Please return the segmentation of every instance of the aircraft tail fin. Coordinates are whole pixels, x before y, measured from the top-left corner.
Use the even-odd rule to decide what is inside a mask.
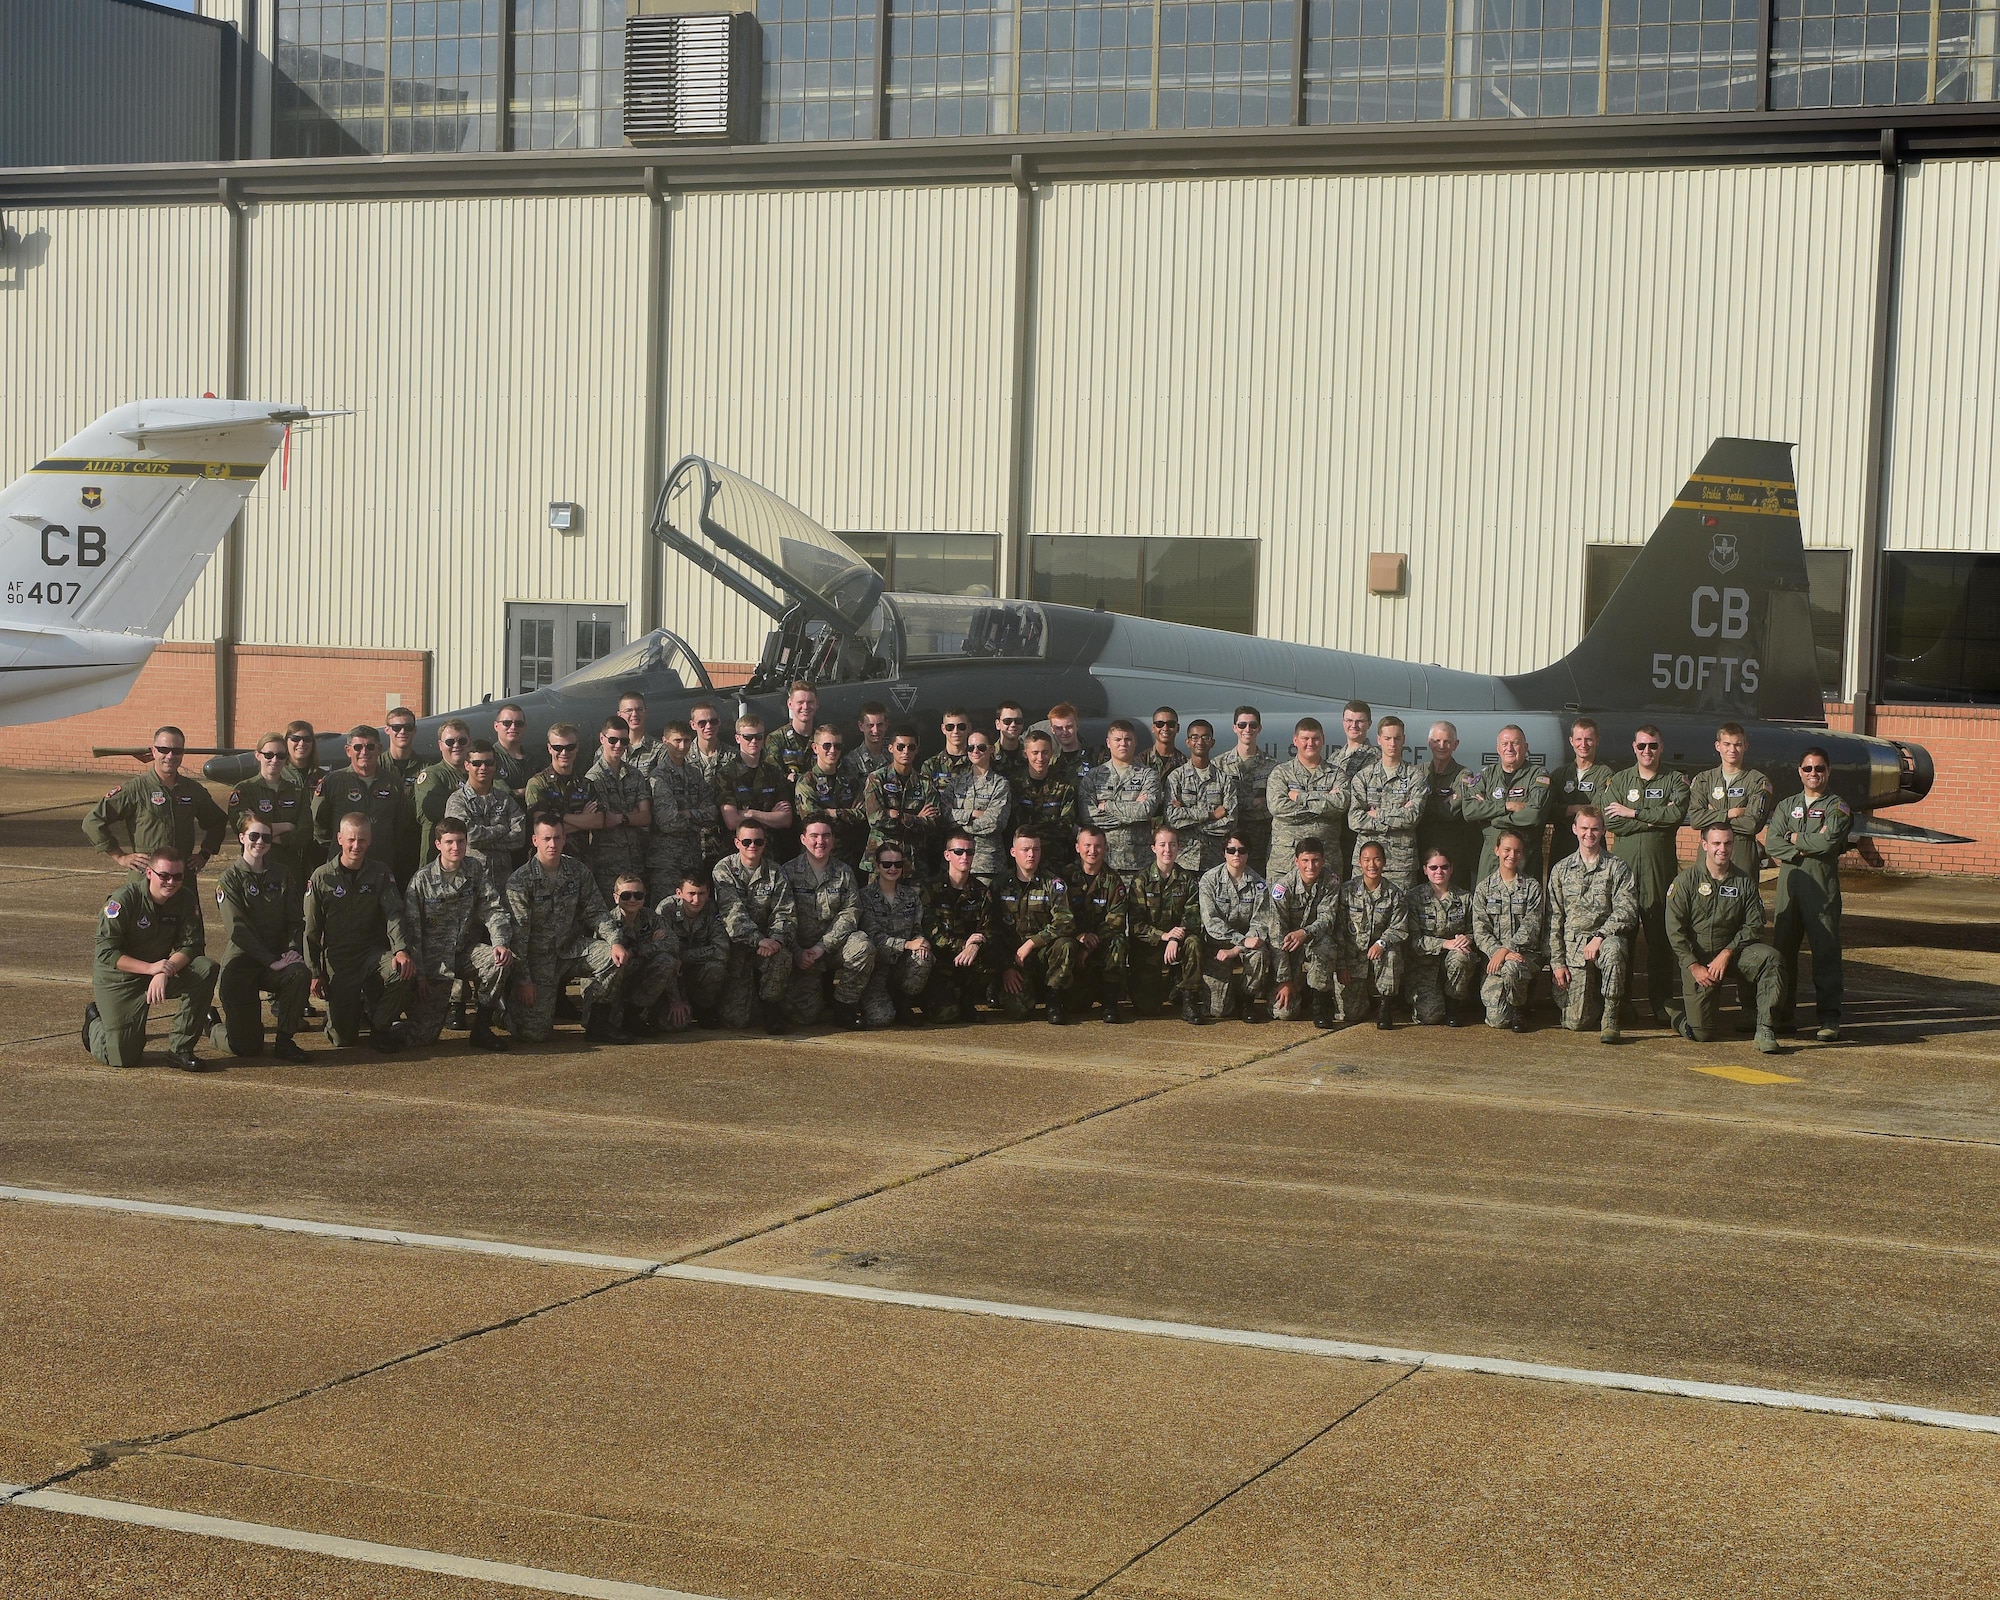
[[[1637,711],[1813,722],[1824,720],[1790,444],[1724,437],[1714,441],[1582,642],[1557,664],[1508,681],[1525,703],[1565,704],[1588,710]]]

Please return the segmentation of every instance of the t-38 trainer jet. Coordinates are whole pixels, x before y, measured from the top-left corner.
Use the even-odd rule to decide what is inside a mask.
[[[847,545],[785,501],[723,467],[694,455],[678,462],[656,502],[650,531],[711,579],[773,618],[761,659],[748,682],[727,694],[782,727],[786,685],[801,678],[818,686],[822,720],[851,730],[861,703],[879,699],[934,739],[942,709],[960,704],[985,721],[1003,698],[1037,710],[1065,700],[1078,706],[1087,742],[1120,715],[1143,723],[1160,703],[1227,728],[1237,703],[1256,703],[1268,734],[1282,740],[1297,716],[1333,717],[1351,697],[1406,719],[1417,747],[1430,720],[1456,723],[1466,765],[1495,761],[1499,728],[1513,722],[1525,729],[1533,760],[1561,760],[1570,721],[1586,713],[1598,719],[1605,758],[1619,765],[1640,722],[1661,726],[1669,764],[1691,772],[1712,765],[1717,724],[1745,723],[1755,766],[1788,774],[1808,744],[1831,751],[1834,787],[1859,812],[1860,833],[1948,839],[1867,815],[1924,798],[1933,781],[1931,758],[1917,745],[1829,731],[1823,718],[1790,445],[1726,437],[1715,441],[1583,641],[1559,662],[1521,675],[1493,676],[1027,600],[885,592],[880,576]],[[646,694],[653,728],[714,693],[697,654],[664,629],[521,700],[535,744],[557,720],[594,730],[628,688]],[[217,782],[248,775],[248,761],[222,757],[204,769]],[[420,724],[419,747],[434,752],[439,716]],[[339,735],[325,736],[322,762],[343,760]]]

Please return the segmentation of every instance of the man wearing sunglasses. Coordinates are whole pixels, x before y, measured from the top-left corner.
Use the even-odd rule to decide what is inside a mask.
[[[851,866],[858,867],[867,841],[867,821],[863,805],[864,777],[855,776],[842,760],[840,736],[836,728],[823,724],[813,733],[812,765],[799,775],[795,785],[795,812],[803,833],[815,820],[823,820],[834,830],[834,854]]]
[[[221,845],[228,817],[202,784],[181,774],[187,739],[179,728],[168,725],[155,730],[151,743],[152,762],[144,772],[107,792],[83,820],[83,834],[95,848],[134,872],[146,867],[154,850],[173,849],[182,859],[191,880]],[[116,837],[121,829],[130,837],[129,847]]]
[[[287,751],[287,762],[282,774],[285,780],[295,785],[308,800],[316,793],[319,780],[324,771],[319,758],[317,733],[312,723],[302,720],[294,720],[286,725],[283,736]]]
[[[92,978],[93,1000],[85,1009],[81,1043],[97,1060],[115,1068],[140,1065],[149,1008],[179,999],[169,1040],[168,1063],[187,1072],[213,1070],[215,1064],[201,1061],[194,1053],[218,977],[218,967],[203,955],[205,924],[181,854],[170,846],[159,846],[142,858],[143,875],[136,874],[109,898],[100,916]]]
[[[598,937],[608,943],[617,973],[608,1002],[610,1031],[632,1037],[654,1037],[660,1030],[653,1017],[654,1008],[674,981],[678,960],[673,934],[666,919],[647,905],[648,893],[642,877],[627,873],[613,885],[613,908],[599,925]]]
[[[890,764],[869,775],[863,790],[863,811],[870,827],[866,855],[871,863],[885,846],[894,845],[905,855],[905,869],[913,881],[920,881],[934,826],[942,814],[935,788],[918,766],[919,735],[915,727],[905,723],[895,729],[889,740]]]
[[[474,740],[466,761],[466,783],[448,800],[446,820],[456,819],[465,825],[467,851],[495,884],[504,884],[522,858],[527,838],[525,814],[515,794],[499,785],[499,755],[488,740]]]
[[[725,733],[723,716],[715,703],[701,700],[690,709],[688,720],[694,734],[694,744],[688,758],[697,765],[713,787],[717,782],[721,768],[736,753]]]
[[[1668,942],[1665,915],[1666,897],[1679,871],[1677,836],[1688,810],[1689,786],[1684,775],[1663,768],[1663,737],[1659,728],[1648,723],[1637,730],[1633,744],[1635,764],[1614,774],[1606,787],[1602,808],[1614,853],[1633,867],[1641,928],[1646,942],[1647,985],[1653,1021],[1677,1028],[1684,1013],[1678,967]]]
[[[259,771],[256,777],[240,782],[227,798],[228,825],[239,835],[254,820],[273,834],[272,857],[286,868],[293,902],[301,907],[305,881],[322,858],[315,847],[309,797],[282,776],[287,752],[282,734],[274,732],[263,735],[255,745]]]
[[[1780,962],[1780,999],[1773,1021],[1777,1030],[1790,1031],[1795,1023],[1797,960],[1802,940],[1810,940],[1818,1041],[1838,1040],[1843,987],[1838,858],[1848,846],[1854,817],[1847,801],[1829,791],[1830,759],[1825,749],[1815,746],[1804,752],[1798,770],[1803,788],[1775,806],[1766,834],[1767,853],[1781,864],[1777,889],[1775,943]]]
[[[416,831],[415,811],[399,779],[381,770],[379,733],[373,726],[361,725],[350,729],[346,746],[350,763],[347,769],[329,771],[321,777],[313,804],[315,834],[325,860],[337,855],[336,832],[340,819],[355,812],[368,817],[371,824],[370,850],[394,872]]]
[[[786,778],[782,769],[768,758],[765,727],[761,717],[747,716],[737,719],[735,726],[737,754],[722,765],[715,786],[724,825],[732,839],[745,825],[754,823],[766,838],[773,865],[789,856],[793,839],[795,784]]]
[[[413,794],[416,782],[427,764],[416,749],[417,718],[413,710],[406,706],[397,706],[387,714],[384,726],[387,741],[381,764],[383,768],[403,783],[406,793]]]
[[[1269,778],[1279,763],[1261,747],[1261,715],[1257,708],[1245,705],[1236,708],[1231,719],[1235,746],[1215,763],[1234,782],[1237,801],[1235,827],[1251,851],[1250,866],[1261,875],[1267,873],[1272,824],[1268,793]]]
[[[493,722],[493,751],[497,762],[496,783],[519,799],[525,792],[526,786],[535,769],[525,744],[527,720],[524,710],[516,703],[506,702],[495,711]]]
[[[940,1022],[979,1021],[978,1005],[989,998],[994,969],[991,932],[992,908],[989,885],[973,873],[977,844],[964,829],[953,829],[944,843],[945,871],[929,893],[928,916],[920,919],[919,929],[934,960],[924,1005],[927,1017]],[[903,935],[900,942],[905,951],[922,951],[910,942],[914,935]],[[873,914],[864,891],[864,919]],[[870,921],[870,932],[880,940],[877,923]],[[906,982],[915,983],[914,974],[905,973]]]
[[[223,917],[226,945],[219,967],[215,998],[222,1017],[210,1033],[216,1048],[238,1057],[259,1057],[264,1054],[263,995],[272,994],[276,1026],[274,1053],[278,1060],[299,1064],[307,1058],[293,1037],[303,1027],[311,975],[303,957],[303,885],[293,885],[288,867],[279,860],[273,827],[253,810],[247,814],[238,834],[242,855],[221,872],[215,896]]]
[[[840,1021],[853,1028],[863,1027],[861,1002],[876,962],[876,948],[862,925],[860,881],[853,868],[834,854],[835,834],[831,820],[823,816],[808,819],[802,830],[800,856],[782,866],[780,873],[789,882],[794,906],[794,973],[788,998],[792,1021],[807,1026],[819,1020],[830,973],[833,1003]]]
[[[1029,724],[1025,708],[1016,702],[1004,701],[996,709],[993,769],[1012,784],[1028,771],[1024,736]]]
[[[506,1049],[506,1041],[492,1031],[493,1014],[502,1002],[513,959],[514,927],[502,890],[506,876],[495,877],[486,864],[468,849],[468,827],[462,819],[448,815],[433,832],[437,855],[411,878],[405,896],[405,914],[416,964],[415,997],[407,1011],[412,1043],[435,1043],[445,1027],[454,984],[461,979],[471,984],[475,998],[470,1043],[493,1052]]]
[[[605,819],[593,836],[590,863],[601,896],[608,904],[615,894],[617,879],[627,874],[643,878],[652,848],[653,792],[651,773],[666,753],[659,746],[651,766],[642,771],[631,761],[631,728],[625,720],[615,717],[606,719],[598,731],[599,754],[588,775]]]
[[[591,859],[592,833],[609,822],[588,775],[590,760],[583,757],[580,729],[570,722],[551,724],[547,738],[550,766],[530,779],[522,805],[528,817],[550,812],[561,816],[565,826],[565,853],[589,866]]]
[[[464,784],[466,759],[472,739],[470,727],[463,719],[454,717],[441,724],[438,731],[440,759],[425,769],[412,789],[412,800],[420,828],[419,858],[427,862],[434,853],[432,830],[445,815],[450,798]]]
[[[760,823],[747,819],[734,828],[735,853],[717,862],[713,874],[714,907],[731,942],[729,979],[723,1006],[724,1022],[730,1027],[745,1028],[760,1009],[765,1032],[779,1036],[789,1031],[788,999],[793,972],[796,905],[790,881],[768,860],[767,837]]]
[[[941,720],[944,748],[923,762],[922,771],[937,793],[943,795],[948,791],[951,779],[970,765],[967,749],[972,723],[969,712],[963,707],[955,706],[945,712]]]
[[[532,856],[507,879],[506,898],[515,938],[515,978],[508,1006],[509,1032],[517,1042],[531,1043],[546,1040],[552,1034],[557,1005],[569,980],[584,980],[580,1007],[587,1037],[602,1043],[630,1043],[606,1004],[618,974],[609,944],[597,934],[608,910],[589,867],[564,853],[564,829],[560,818],[546,814],[536,817],[531,832]]]
[[[314,871],[305,894],[304,952],[313,977],[313,993],[327,1003],[327,1041],[338,1048],[360,1042],[363,1017],[368,1019],[370,1044],[378,1051],[391,1052],[401,1049],[407,1037],[398,1020],[410,999],[417,966],[412,956],[401,894],[387,861],[370,855],[371,824],[366,815],[356,812],[340,819],[335,836],[337,856]]]
[[[1190,758],[1178,748],[1176,741],[1181,725],[1177,710],[1169,706],[1157,707],[1151,718],[1152,743],[1142,762],[1157,773],[1164,795],[1169,776]]]

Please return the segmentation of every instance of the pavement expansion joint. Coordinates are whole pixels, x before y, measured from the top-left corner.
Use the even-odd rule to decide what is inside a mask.
[[[1076,1596],[1076,1600],[1087,1600],[1152,1554],[1267,1476],[1298,1457],[1347,1421],[1422,1370],[1421,1364],[1413,1364],[1398,1373],[1295,1445],[1277,1456],[1139,1550],[1115,1569],[1097,1580]]]

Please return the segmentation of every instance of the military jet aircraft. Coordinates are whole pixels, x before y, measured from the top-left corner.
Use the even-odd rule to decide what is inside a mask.
[[[1433,719],[1454,721],[1466,765],[1495,761],[1500,727],[1521,724],[1535,760],[1561,761],[1569,723],[1584,712],[1599,720],[1606,759],[1622,765],[1640,722],[1662,727],[1670,765],[1692,773],[1713,764],[1716,725],[1734,719],[1749,730],[1753,764],[1784,777],[1811,743],[1831,751],[1834,786],[1859,812],[1860,831],[1898,837],[1950,838],[1869,815],[1924,798],[1934,780],[1930,756],[1917,745],[1828,731],[1823,718],[1790,445],[1725,437],[1715,441],[1583,641],[1560,661],[1531,673],[1493,676],[1039,602],[978,596],[885,593],[880,575],[840,539],[776,496],[714,462],[692,455],[677,463],[655,504],[651,533],[774,622],[756,670],[743,686],[716,695],[695,651],[663,629],[555,684],[521,697],[533,746],[557,720],[594,730],[629,688],[645,693],[655,729],[704,697],[758,711],[772,729],[784,725],[786,685],[801,678],[818,686],[823,720],[851,730],[861,703],[878,699],[935,741],[942,709],[961,704],[985,721],[1003,697],[1037,710],[1065,700],[1077,705],[1087,742],[1120,715],[1142,723],[1162,703],[1226,729],[1239,702],[1258,705],[1267,735],[1283,742],[1297,716],[1333,717],[1353,697],[1405,718],[1417,743]],[[231,782],[251,771],[245,758],[210,761],[208,777]],[[344,760],[339,733],[326,734],[319,754],[329,766]],[[439,715],[420,722],[419,748],[435,753]],[[480,706],[456,713],[483,729]]]

